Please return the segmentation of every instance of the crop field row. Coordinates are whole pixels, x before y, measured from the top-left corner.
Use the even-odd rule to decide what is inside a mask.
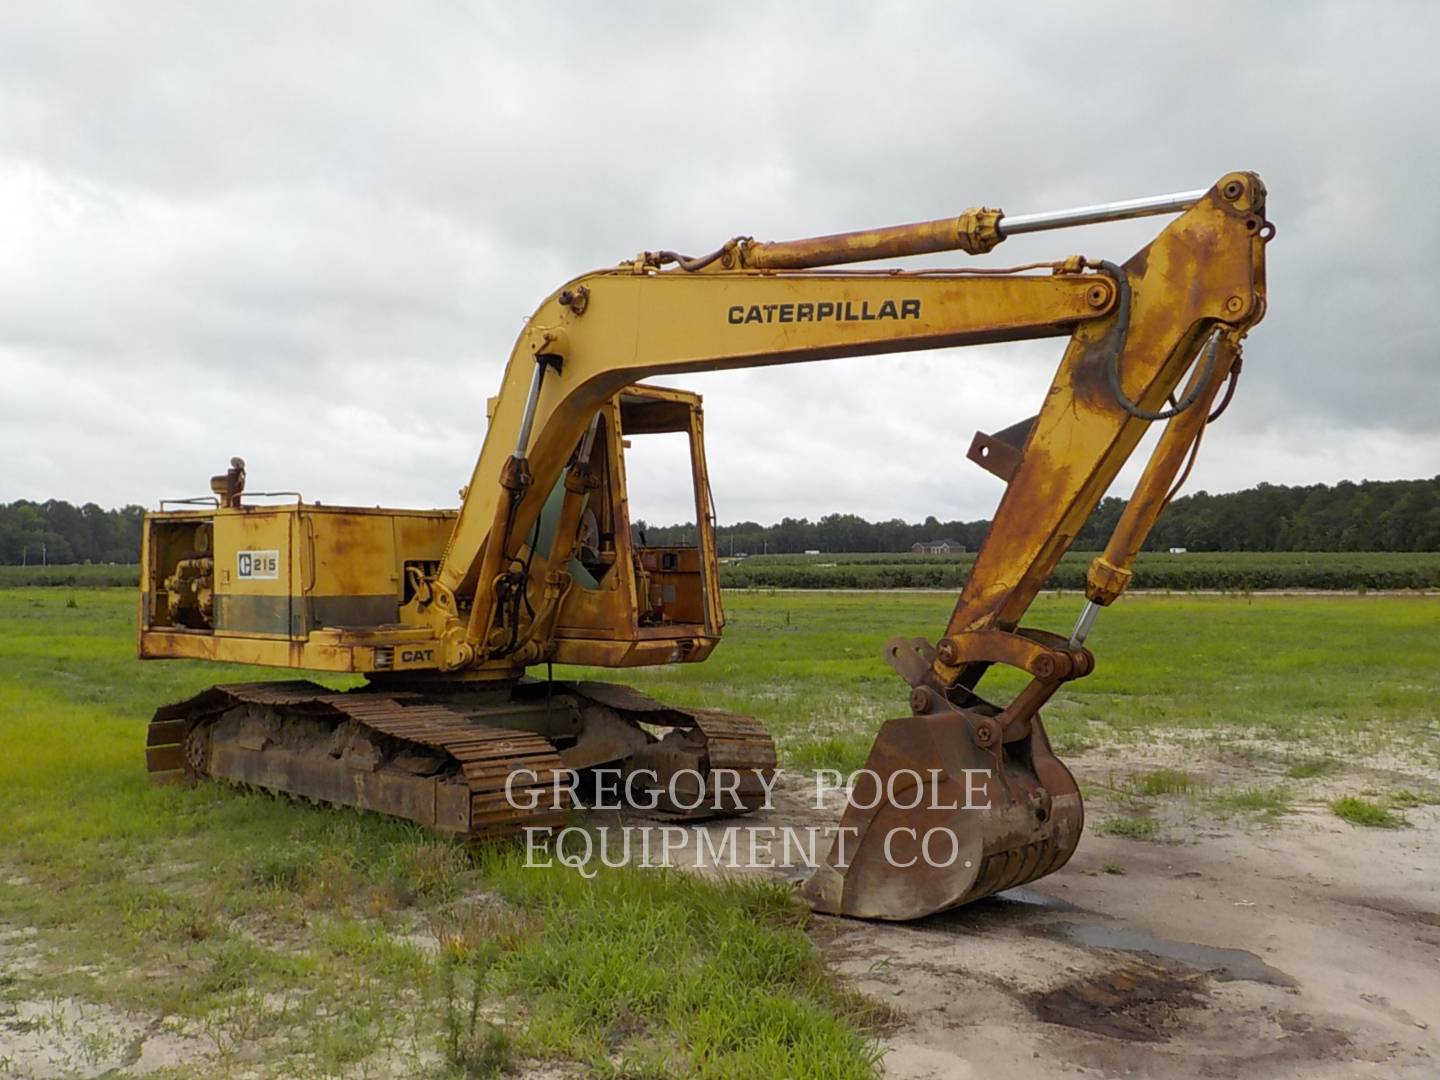
[[[1440,587],[1440,553],[1380,552],[1200,552],[1179,554],[1143,552],[1136,561],[1133,588],[1181,591],[1194,590],[1422,590]],[[975,559],[974,554],[940,555],[868,553],[841,553],[814,555],[758,555],[722,563],[722,584],[734,588],[868,589],[915,588],[957,588],[963,584]],[[1045,585],[1049,589],[1081,590],[1093,552],[1068,552]]]

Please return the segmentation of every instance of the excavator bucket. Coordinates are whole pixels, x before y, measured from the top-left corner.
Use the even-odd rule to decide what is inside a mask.
[[[1084,826],[1081,796],[1071,773],[1053,752],[1037,714],[1020,737],[1009,740],[992,716],[964,708],[889,720],[882,728],[863,769],[851,779],[850,797],[828,855],[802,889],[806,901],[819,912],[863,918],[909,920],[952,908],[1050,874],[1068,862]]]

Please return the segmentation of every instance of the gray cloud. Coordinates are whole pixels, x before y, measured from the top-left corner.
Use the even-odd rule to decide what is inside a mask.
[[[1426,4],[1026,6],[998,17],[955,5],[468,5],[35,3],[0,10],[0,402],[0,499],[53,496],[111,504],[195,492],[232,452],[248,457],[253,483],[332,501],[451,504],[483,439],[484,409],[525,314],[563,279],[650,247],[706,250],[729,235],[793,236],[933,217],[982,201],[1018,213],[1206,185],[1231,168],[1256,168],[1271,188],[1270,315],[1252,337],[1237,406],[1207,442],[1192,488],[1440,473],[1435,391],[1440,315],[1429,296],[1440,157],[1433,131],[1440,81],[1430,56],[1440,12]],[[1059,352],[1054,342],[700,376],[683,381],[705,393],[714,485],[724,519],[850,511],[876,516],[985,516],[999,493],[994,479],[959,462],[975,427],[997,428],[1033,410]],[[1010,240],[989,263],[1073,253],[1124,257],[1155,233],[1155,220]],[[656,468],[637,462],[636,487],[652,491],[656,518],[688,516],[684,494]]]

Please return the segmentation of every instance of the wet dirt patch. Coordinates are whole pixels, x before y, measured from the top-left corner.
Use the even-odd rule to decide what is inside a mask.
[[[1298,985],[1294,978],[1266,963],[1256,954],[1247,950],[1217,947],[1159,937],[1142,927],[1106,925],[1099,923],[1059,922],[1046,928],[1069,940],[1089,947],[1140,953],[1180,963],[1192,969],[1213,974],[1220,980],[1244,980],[1291,988]]]
[[[1403,900],[1374,897],[1347,898],[1343,902],[1358,907],[1384,914],[1418,926],[1440,928],[1440,912],[1433,911],[1417,907]]]
[[[1190,1010],[1205,1007],[1207,974],[1136,959],[1109,971],[1076,980],[1049,991],[1030,996],[1026,1003],[1033,1014],[1042,1021],[1130,1042],[1165,1042],[1185,1028]]]
[[[1283,1047],[1288,1050],[1296,1050],[1298,1057],[1316,1059],[1333,1058],[1352,1048],[1354,1040],[1344,1032],[1332,1026],[1316,1023],[1313,1018],[1303,1013],[1285,1010],[1277,1013],[1275,1019],[1284,1034],[1281,1041]]]
[[[917,927],[957,933],[970,933],[977,929],[992,928],[1013,923],[1029,923],[1051,913],[1089,913],[1084,909],[1059,897],[1049,896],[1027,887],[1021,886],[988,896],[971,904],[941,912],[915,921]]]

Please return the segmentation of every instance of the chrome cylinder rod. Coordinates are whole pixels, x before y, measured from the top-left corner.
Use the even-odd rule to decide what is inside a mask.
[[[516,448],[511,457],[522,458],[526,457],[539,396],[543,383],[546,364],[543,358],[537,356],[517,439]]]
[[[1101,607],[1093,601],[1087,600],[1076,622],[1069,640],[1070,647],[1081,647],[1088,637]]]
[[[1004,215],[999,219],[998,228],[1002,236],[1043,231],[1187,210],[1207,194],[1208,188],[1044,213],[1022,215]]]

